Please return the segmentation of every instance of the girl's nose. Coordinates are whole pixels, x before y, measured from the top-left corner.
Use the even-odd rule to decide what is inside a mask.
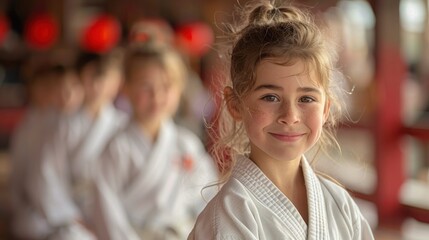
[[[280,109],[280,113],[278,118],[278,122],[282,124],[291,125],[299,122],[299,112],[296,106],[292,103],[283,103]]]
[[[162,101],[164,97],[164,92],[163,90],[158,88],[154,88],[153,90],[152,88],[152,97],[154,102],[158,103]]]

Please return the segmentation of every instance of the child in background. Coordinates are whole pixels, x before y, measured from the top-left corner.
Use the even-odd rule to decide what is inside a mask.
[[[334,75],[338,75],[335,69],[332,53],[321,32],[307,13],[289,5],[276,6],[270,1],[258,1],[247,10],[241,25],[233,32],[233,40],[230,61],[230,82],[224,89],[224,99],[227,111],[221,120],[221,137],[217,145],[219,165],[223,167],[223,172],[228,179],[219,192],[208,204],[197,220],[189,239],[345,239],[373,239],[370,227],[353,200],[346,190],[330,180],[314,173],[304,154],[312,148],[325,149],[328,143],[336,143],[332,131],[339,115],[339,99],[335,88],[342,85]],[[227,163],[226,155],[232,156],[232,162]]]
[[[75,69],[71,66],[67,67],[60,65],[54,66],[57,77],[54,77],[54,81],[59,81],[54,84],[52,91],[52,97],[51,97],[53,104],[55,110],[56,108],[59,115],[58,121],[62,121],[62,118],[66,118],[71,115],[80,108],[84,98],[83,90]],[[56,80],[61,77],[61,80]]]
[[[125,65],[125,79],[124,93],[129,99],[133,112],[132,118],[128,126],[113,138],[102,155],[99,165],[100,169],[97,185],[97,197],[94,206],[98,237],[105,240],[140,239],[185,239],[191,229],[196,217],[205,204],[202,194],[206,197],[206,192],[202,192],[203,187],[217,180],[217,171],[199,138],[189,131],[175,124],[172,119],[177,109],[181,94],[185,85],[186,67],[176,52],[166,47],[157,47],[147,44],[143,46],[131,46],[127,55]]]
[[[174,117],[174,121],[178,124],[190,130],[197,135],[200,139],[204,139],[206,135],[204,127],[204,117],[210,116],[212,111],[211,104],[211,97],[198,73],[190,68],[188,68],[186,84],[187,88],[183,89],[182,97],[177,111]],[[175,37],[173,28],[166,20],[158,18],[156,19],[143,19],[134,23],[130,30],[129,38],[130,44],[137,43],[154,44],[161,47],[175,47]],[[191,57],[186,51],[182,50],[179,53],[188,65],[191,63]],[[199,68],[198,64],[194,67]]]
[[[126,114],[114,108],[112,103],[117,94],[122,81],[122,63],[123,55],[121,50],[114,50],[108,53],[102,54],[83,53],[77,60],[77,67],[84,92],[84,98],[81,108],[58,125],[55,135],[44,146],[45,151],[43,157],[40,173],[35,181],[39,186],[38,203],[41,211],[46,218],[50,228],[49,239],[96,239],[91,232],[91,222],[88,212],[92,197],[93,176],[97,167],[96,161],[110,138],[127,122]]]
[[[39,66],[35,66],[27,83],[27,89],[29,104],[24,117],[12,136],[11,145],[11,175],[10,179],[11,189],[12,219],[12,230],[15,237],[27,239],[43,239],[49,233],[49,225],[41,212],[37,211],[34,201],[38,190],[34,182],[35,172],[40,166],[43,153],[42,149],[48,138],[54,134],[53,126],[57,125],[65,115],[69,114],[77,108],[81,101],[81,90],[76,73],[72,68],[52,62],[48,53],[48,56],[39,56],[35,58],[39,61]]]

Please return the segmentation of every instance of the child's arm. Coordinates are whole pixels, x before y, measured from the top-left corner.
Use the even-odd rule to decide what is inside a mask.
[[[140,239],[130,223],[125,209],[121,200],[124,184],[129,174],[126,165],[128,160],[127,157],[127,151],[124,151],[120,143],[112,141],[107,147],[101,156],[99,163],[99,171],[95,180],[94,199],[94,204],[92,210],[92,219],[94,219],[94,223],[95,231],[99,239],[108,240],[121,240],[123,239],[136,240]]]
[[[354,229],[354,234],[353,239],[356,240],[374,240],[374,237],[370,226],[366,219],[363,216],[358,208],[359,207],[355,204],[354,204],[356,211],[357,219],[356,219],[353,227]]]
[[[189,193],[187,193],[189,200],[190,210],[192,211],[192,215],[197,216],[202,210],[208,202],[212,199],[219,189],[217,184],[219,180],[218,171],[215,165],[214,161],[205,149],[204,145],[198,137],[185,129],[182,129],[178,132],[182,139],[180,148],[185,152],[182,162],[183,162],[183,170],[189,172],[188,179],[188,185]]]
[[[188,239],[202,240],[212,240],[229,239],[234,240],[245,239],[251,240],[264,239],[262,229],[258,226],[261,226],[259,212],[253,202],[248,200],[246,193],[242,191],[242,186],[236,182],[228,182],[224,187],[228,188],[228,191],[221,190],[212,200],[198,217],[196,224],[189,236]]]
[[[68,235],[76,233],[81,239],[94,239],[92,233],[79,223],[83,220],[79,209],[74,202],[70,188],[67,177],[70,175],[60,170],[66,170],[67,166],[59,166],[59,164],[67,164],[67,152],[61,144],[65,142],[58,141],[59,134],[45,143],[40,156],[35,156],[34,161],[40,162],[34,170],[30,173],[32,181],[29,190],[32,201],[37,209],[41,212],[52,229],[51,237],[67,232]],[[67,229],[79,229],[79,231],[65,231]]]
[[[31,186],[28,187],[28,192],[30,192],[31,201],[38,210],[44,215],[51,226],[62,225],[79,217],[79,212],[77,208],[73,203],[71,197],[67,191],[69,189],[67,179],[68,174],[65,174],[67,159],[67,153],[66,144],[63,140],[63,132],[58,122],[51,133],[46,133],[42,140],[40,151],[32,159],[34,165],[29,174]]]

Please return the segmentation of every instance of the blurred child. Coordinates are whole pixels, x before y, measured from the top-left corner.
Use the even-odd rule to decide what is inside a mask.
[[[202,139],[205,137],[204,120],[203,118],[211,114],[211,97],[198,73],[189,68],[188,71],[186,82],[187,87],[183,89],[183,93],[179,106],[173,120],[180,125],[185,127],[190,130]],[[170,47],[174,46],[175,40],[174,30],[166,20],[158,18],[156,19],[143,19],[133,24],[130,30],[129,39],[131,44],[139,43],[152,44],[162,47]],[[181,55],[185,62],[190,62],[191,58],[185,51],[181,51]]]
[[[124,90],[130,101],[133,111],[132,119],[127,127],[112,139],[101,158],[99,178],[97,182],[97,200],[94,206],[98,237],[105,240],[140,239],[185,239],[192,226],[196,216],[205,205],[201,192],[203,187],[217,180],[217,173],[212,161],[199,138],[189,131],[175,124],[172,119],[177,109],[185,83],[186,73],[186,68],[180,57],[171,49],[146,45],[130,47],[125,64],[125,85]]]
[[[77,67],[84,92],[84,98],[81,108],[58,125],[54,134],[45,145],[39,173],[34,181],[38,186],[37,204],[49,225],[49,239],[96,239],[91,232],[91,222],[88,218],[88,207],[91,201],[92,179],[96,167],[95,163],[106,144],[116,131],[126,123],[127,118],[125,114],[115,109],[112,104],[117,94],[122,81],[122,53],[119,49],[103,55],[84,53],[78,58]]]
[[[10,181],[11,185],[12,221],[12,231],[16,237],[30,239],[40,239],[47,235],[49,231],[49,227],[41,212],[37,211],[34,205],[34,197],[38,190],[33,181],[34,177],[34,170],[40,166],[43,147],[49,137],[52,136],[54,126],[58,124],[61,118],[72,111],[77,108],[81,101],[80,86],[75,72],[72,68],[58,64],[53,64],[48,61],[43,61],[34,71],[27,83],[27,89],[29,104],[24,117],[14,133],[12,137],[11,146],[11,161],[12,169]]]

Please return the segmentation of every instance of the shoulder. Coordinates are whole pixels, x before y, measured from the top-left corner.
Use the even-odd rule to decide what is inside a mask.
[[[216,210],[227,210],[226,214],[234,215],[237,216],[251,210],[256,210],[250,191],[239,181],[234,178],[232,178],[222,187],[217,196],[218,200],[216,206],[218,208],[220,208]]]
[[[113,135],[107,143],[99,158],[98,164],[100,164],[100,169],[103,169],[104,172],[108,170],[115,171],[119,175],[124,175],[124,173],[128,171],[130,163],[130,157],[132,153],[132,140],[128,128],[123,128],[125,129],[120,130]]]
[[[84,129],[85,127],[90,125],[90,120],[88,116],[82,111],[78,111],[68,116],[64,116],[62,120],[61,119],[60,128],[66,129],[70,132],[75,132],[73,131],[79,132],[86,131],[89,129]]]
[[[190,130],[182,126],[175,124],[179,138],[182,140],[186,143],[192,146],[193,145],[197,145],[195,146],[201,147],[203,146],[202,143],[201,139],[194,133]]]
[[[248,230],[257,228],[255,217],[257,214],[256,206],[246,188],[238,181],[234,179],[230,179],[221,189],[213,199],[208,203],[206,207],[198,217],[192,234],[198,239],[202,239],[201,236],[213,236],[214,239],[222,239],[228,235],[227,237],[236,237],[236,239],[241,239],[252,231]]]
[[[74,112],[69,115],[64,116],[62,121],[64,125],[70,125],[70,127],[75,126],[89,125],[90,119],[89,115],[82,109],[80,109]]]
[[[341,208],[351,208],[355,207],[355,204],[353,199],[349,193],[344,187],[337,183],[327,177],[319,175],[319,179],[321,183],[323,189],[325,193],[325,197],[332,200]]]
[[[126,125],[126,123],[128,123],[130,119],[130,115],[122,110],[119,109],[115,107],[112,107],[117,125],[120,127],[125,127]]]
[[[331,195],[342,198],[347,198],[350,196],[346,189],[338,182],[328,176],[324,175],[317,174],[318,178],[320,182],[323,187],[324,188],[329,191]]]
[[[109,139],[104,148],[102,152],[100,157],[100,161],[104,162],[106,164],[115,164],[113,165],[119,164],[123,165],[126,158],[130,155],[130,151],[131,147],[130,148],[131,141],[129,133],[128,135],[128,130],[129,129],[125,128],[118,131]]]
[[[132,141],[130,132],[132,131],[131,126],[125,126],[124,128],[120,129],[114,133],[107,143],[107,147],[106,150],[110,150],[117,149],[117,150],[121,149],[125,149],[129,147]]]
[[[194,133],[190,130],[182,126],[173,123],[175,127],[177,135],[179,148],[192,155],[193,155],[198,158],[209,158],[209,156],[203,143],[203,140],[201,139]]]
[[[57,125],[57,129],[56,133],[57,137],[56,141],[64,141],[68,142],[73,145],[80,141],[85,135],[88,131],[89,125],[90,127],[89,121],[90,123],[89,117],[85,114],[84,114],[83,110],[79,110],[68,115],[65,115],[60,118]]]
[[[131,153],[138,152],[145,152],[149,147],[150,149],[150,144],[141,131],[133,122],[129,122],[121,128],[114,132],[107,143],[106,151],[117,151],[121,152],[125,156],[129,156],[133,154]]]
[[[343,216],[344,218],[348,219],[353,222],[357,221],[361,218],[361,214],[360,210],[354,200],[346,189],[338,184],[329,179],[325,177],[319,176],[320,181],[324,192],[326,204],[331,205],[327,207],[337,207],[339,211]]]
[[[193,173],[194,176],[198,176],[210,182],[217,181],[218,175],[216,165],[212,157],[208,152],[201,139],[194,133],[188,129],[181,126],[176,126],[177,130],[178,144],[179,149],[185,154],[191,157],[193,161],[195,167]]]
[[[325,177],[319,177],[321,183],[323,187],[322,188],[325,194],[325,200],[326,208],[332,211],[332,219],[338,223],[342,220],[347,225],[354,239],[374,239],[372,233],[371,228],[367,221],[362,214],[358,206],[346,189],[329,179]],[[338,216],[342,216],[342,218],[338,218]],[[334,211],[336,207],[338,210]]]

